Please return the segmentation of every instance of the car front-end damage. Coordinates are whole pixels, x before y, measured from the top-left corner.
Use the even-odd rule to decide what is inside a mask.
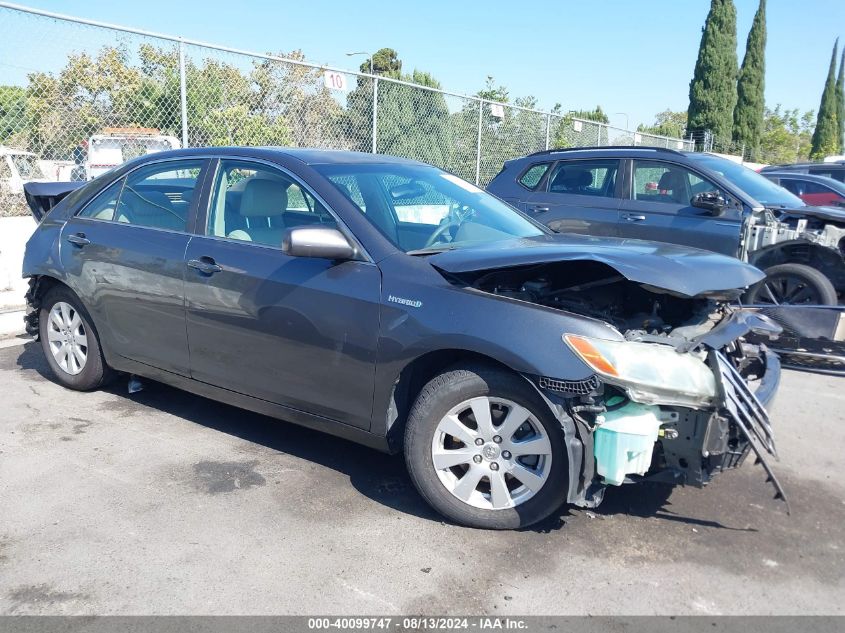
[[[750,215],[744,226],[741,257],[762,269],[789,262],[808,265],[824,274],[831,282],[840,295],[845,292],[845,212],[841,208],[813,207],[809,206],[794,210],[788,209],[760,208]]]
[[[676,253],[665,259],[661,278],[646,271],[659,269],[647,257],[632,275],[621,263],[594,251],[587,257],[558,257],[552,262],[524,256],[521,265],[468,270],[472,264],[460,265],[443,258],[434,265],[449,269],[448,276],[477,290],[607,323],[608,337],[585,336],[575,332],[560,332],[560,346],[580,359],[590,370],[586,379],[572,380],[552,373],[529,376],[560,421],[566,437],[570,463],[569,503],[593,508],[601,502],[606,486],[651,481],[677,485],[703,486],[722,471],[740,466],[752,452],[775,488],[777,499],[786,497],[766,458],[776,455],[772,430],[765,408],[774,396],[780,377],[779,359],[763,343],[751,344],[744,339],[750,332],[760,337],[777,336],[781,328],[764,315],[732,306],[747,285],[758,281],[763,274],[735,260],[719,259],[735,262],[739,272],[726,275],[715,291],[702,286],[713,271],[700,270],[696,280],[684,277],[685,258]],[[688,257],[694,260],[698,252],[688,251]]]

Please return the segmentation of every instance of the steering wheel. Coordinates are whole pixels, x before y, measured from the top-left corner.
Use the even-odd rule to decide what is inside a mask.
[[[462,221],[451,219],[449,221],[438,226],[428,239],[423,248],[427,249],[440,242],[440,238],[449,230],[454,227],[458,227]]]

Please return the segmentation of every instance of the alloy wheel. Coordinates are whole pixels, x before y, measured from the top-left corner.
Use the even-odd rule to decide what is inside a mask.
[[[536,495],[548,480],[552,461],[551,443],[543,426],[530,411],[508,399],[489,397],[477,397],[465,401],[454,407],[440,420],[434,434],[431,450],[433,464],[441,482],[450,493],[465,503],[477,508],[492,510],[516,507]]]

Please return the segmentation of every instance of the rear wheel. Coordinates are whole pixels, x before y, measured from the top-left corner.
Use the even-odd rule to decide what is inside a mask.
[[[436,377],[423,388],[410,412],[405,437],[405,457],[410,475],[421,495],[439,512],[457,523],[478,528],[507,529],[523,527],[544,519],[558,509],[565,500],[568,489],[568,460],[561,426],[537,392],[521,378],[503,370],[480,366],[449,371]]]
[[[48,291],[42,301],[39,317],[39,336],[47,361],[58,381],[64,386],[72,389],[85,391],[95,389],[101,386],[113,376],[112,370],[106,365],[95,329],[88,314],[75,294],[64,286],[55,286]]]
[[[837,305],[838,300],[836,291],[831,281],[821,272],[807,265],[794,263],[786,263],[771,267],[765,270],[766,278],[751,288],[746,299],[747,303],[781,305]]]

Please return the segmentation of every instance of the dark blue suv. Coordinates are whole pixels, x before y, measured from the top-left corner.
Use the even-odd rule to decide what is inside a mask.
[[[751,170],[718,155],[641,147],[601,147],[551,150],[508,161],[489,185],[487,190],[558,232],[637,238],[692,246],[738,257],[767,271],[768,278],[749,292],[748,299],[760,303],[791,303],[835,305],[845,289],[845,213],[842,209],[808,206],[793,194]]]

